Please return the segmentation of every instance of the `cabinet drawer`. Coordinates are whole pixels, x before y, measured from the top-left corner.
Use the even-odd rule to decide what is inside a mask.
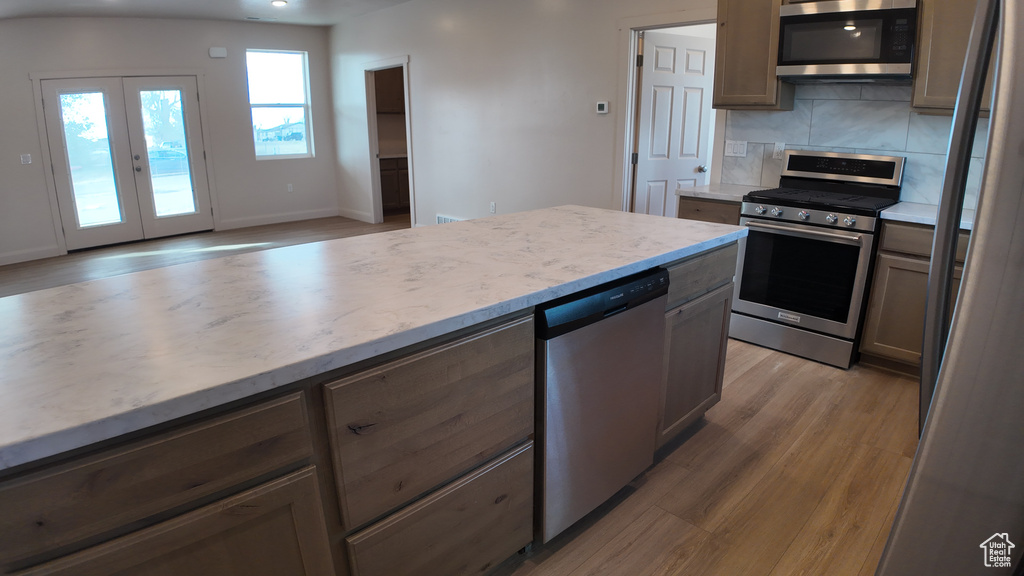
[[[741,211],[740,203],[680,197],[678,203],[678,218],[708,222],[738,225]]]
[[[288,396],[143,441],[80,459],[72,463],[25,476],[0,485],[0,567],[99,535],[278,469],[311,456],[312,449],[304,400],[300,392]]]
[[[110,574],[215,576],[232,575],[260,576],[303,575],[319,576],[333,573],[333,565],[321,507],[314,467],[310,467],[157,525],[64,558],[21,572],[17,576],[106,576]]]
[[[934,227],[924,225],[884,222],[879,250],[904,253],[930,258],[934,234]],[[958,238],[955,257],[957,262],[964,263],[969,239],[969,231],[960,231]]]
[[[532,538],[533,510],[533,443],[529,442],[486,466],[430,496],[347,539],[353,576],[448,576],[483,573],[530,542]]]
[[[395,158],[390,158],[386,159],[380,159],[380,168],[381,172],[388,171],[393,171],[398,169],[398,165],[399,159]]]
[[[735,242],[704,254],[666,265],[670,278],[668,301],[666,309],[670,309],[732,281],[736,268],[738,246]]]
[[[531,316],[451,342],[327,385],[325,389],[330,439],[345,529],[353,529],[379,517],[493,458],[533,434],[534,396],[534,328]]]

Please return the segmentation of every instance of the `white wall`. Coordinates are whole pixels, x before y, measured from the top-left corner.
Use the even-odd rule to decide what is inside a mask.
[[[366,15],[332,28],[330,34],[342,210],[346,214],[369,216],[372,209],[364,66],[375,61],[408,55],[412,159],[418,224],[431,223],[436,213],[467,218],[487,215],[489,202],[495,201],[500,213],[571,203],[607,208],[621,207],[621,182],[615,174],[621,148],[617,135],[624,121],[625,65],[622,26],[639,26],[642,19],[664,23],[663,14],[683,14],[697,10],[714,18],[715,0],[415,0]],[[610,101],[611,114],[596,115],[593,105],[602,100]]]
[[[30,74],[108,72],[115,75],[178,73],[194,73],[201,76],[201,101],[210,137],[207,153],[218,228],[229,228],[338,214],[334,134],[329,77],[328,34],[327,28],[248,23],[155,19],[78,18],[0,19],[0,244],[0,264],[60,254],[51,214],[46,169],[41,161],[45,138],[39,133]],[[316,159],[255,161],[247,95],[244,50],[248,48],[308,50]],[[228,48],[227,59],[210,59],[207,52],[212,45]],[[35,162],[23,166],[19,160],[21,154],[31,154]],[[290,182],[295,192],[286,193]]]

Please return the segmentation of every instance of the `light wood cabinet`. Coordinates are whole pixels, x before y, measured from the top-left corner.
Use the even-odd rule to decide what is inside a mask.
[[[927,226],[885,222],[883,228],[860,346],[863,360],[869,363],[882,359],[890,367],[914,374],[919,370],[921,356],[928,277],[933,229]],[[958,242],[956,259],[962,264],[954,266],[953,302],[958,292],[968,240],[967,233],[961,232]]]
[[[670,288],[665,323],[665,351],[655,446],[661,447],[703,416],[706,411],[720,400],[732,299],[738,246],[734,243],[669,266]]]
[[[533,442],[528,442],[441,490],[356,534],[347,539],[354,576],[450,576],[485,573],[532,540],[533,522]]]
[[[703,416],[706,411],[720,400],[723,380],[733,289],[733,284],[729,283],[698,299],[669,311],[666,315],[666,351],[657,442],[658,447],[669,441]]]
[[[678,218],[708,222],[738,225],[740,217],[741,208],[740,203],[687,197],[678,197]]]
[[[533,435],[534,413],[534,323],[531,315],[328,384],[325,388],[329,430],[342,513],[347,529],[355,529],[416,499],[484,463]]]
[[[172,432],[102,452],[0,484],[0,568],[30,565],[65,550],[74,549],[127,532],[147,518],[210,496],[310,458],[313,451],[303,393],[294,393]]]
[[[721,108],[793,110],[794,85],[779,80],[776,75],[781,0],[718,0],[718,20],[713,107]]]
[[[952,114],[958,92],[977,0],[918,0],[919,21],[917,54],[915,67],[912,106],[919,112],[938,114]],[[982,111],[989,111],[992,89],[993,70],[990,66],[982,106]]]
[[[106,576],[112,574],[146,576],[180,575],[201,576],[238,576],[323,575],[332,574],[334,569],[323,518],[315,471],[309,467],[168,521],[43,565],[18,573],[19,576]]]

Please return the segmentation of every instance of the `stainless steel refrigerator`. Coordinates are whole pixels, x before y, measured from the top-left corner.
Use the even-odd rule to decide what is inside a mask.
[[[1024,44],[1024,11],[1019,0],[980,0],[956,110],[935,237],[930,275],[922,367],[922,436],[908,482],[876,576],[928,575],[932,576],[1021,574],[1024,551]],[[989,53],[997,63],[985,169],[961,287],[946,337],[948,294],[963,188],[982,82]]]

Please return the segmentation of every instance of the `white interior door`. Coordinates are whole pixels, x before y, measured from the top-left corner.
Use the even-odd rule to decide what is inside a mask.
[[[147,78],[109,78],[42,80],[44,115],[62,224],[68,250],[211,229],[213,222],[199,122],[198,98],[195,77]]]
[[[703,185],[708,183],[708,140],[711,128],[711,100],[713,81],[714,40],[647,31],[644,36],[644,52],[641,85],[640,121],[634,211],[644,213],[676,217],[678,206],[676,188]]]

